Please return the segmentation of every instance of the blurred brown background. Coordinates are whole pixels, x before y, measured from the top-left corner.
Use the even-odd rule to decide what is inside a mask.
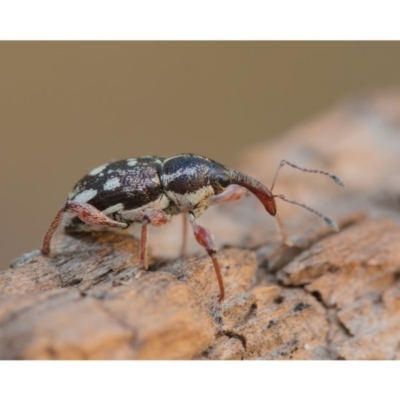
[[[241,149],[281,133],[297,123],[342,99],[370,88],[398,85],[400,74],[400,43],[394,42],[0,42],[0,144],[1,219],[0,268],[6,268],[13,258],[39,247],[45,231],[73,185],[91,169],[110,160],[150,154],[171,155],[181,152],[200,153],[232,166]]]

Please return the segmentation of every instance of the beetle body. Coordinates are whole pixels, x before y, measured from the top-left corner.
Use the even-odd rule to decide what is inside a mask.
[[[287,199],[282,195],[272,195],[272,188],[279,170],[285,163],[304,171],[321,173],[330,176],[336,183],[343,184],[337,176],[318,170],[308,170],[282,160],[276,173],[271,190],[256,180],[240,172],[231,169],[208,158],[193,154],[182,154],[170,158],[156,157],[144,157],[117,161],[95,168],[78,182],[68,196],[66,203],[59,211],[48,230],[43,242],[42,251],[43,255],[49,255],[51,238],[61,222],[66,231],[86,231],[107,227],[126,228],[131,224],[137,222],[142,224],[140,247],[140,270],[147,269],[147,225],[161,226],[169,221],[173,215],[181,213],[187,215],[197,241],[207,252],[212,259],[220,290],[219,301],[224,299],[224,288],[217,256],[217,249],[211,233],[205,228],[197,224],[196,220],[210,205],[238,200],[244,195],[246,189],[255,194],[270,215],[274,216],[276,212],[275,197],[297,204],[324,218],[329,225],[334,227],[334,222],[304,205]]]
[[[116,161],[96,168],[78,182],[68,196],[68,200],[91,205],[111,219],[129,224],[136,222],[141,222],[146,211],[155,209],[164,211],[169,217],[189,210],[196,218],[208,208],[208,201],[212,196],[220,194],[230,184],[229,179],[230,170],[224,166],[212,160],[201,156],[190,154],[183,154],[172,158],[152,157],[146,157]],[[65,215],[63,223],[66,230],[71,231],[94,230],[97,226],[86,224],[75,215]]]

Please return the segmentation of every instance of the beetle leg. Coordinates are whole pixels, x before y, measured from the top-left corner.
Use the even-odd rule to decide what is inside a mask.
[[[194,233],[194,235],[198,243],[205,248],[209,256],[211,257],[218,282],[220,292],[219,299],[219,304],[223,301],[225,296],[224,287],[222,276],[219,264],[217,257],[217,251],[215,243],[212,235],[209,230],[201,226],[196,223],[194,215],[191,212],[189,215],[189,220],[192,226]]]
[[[187,245],[187,220],[188,212],[186,211],[185,210],[182,214],[182,219],[183,223],[182,230],[182,244],[181,248],[180,255],[182,258],[186,255]]]
[[[246,194],[246,189],[238,185],[230,185],[225,191],[217,195],[211,197],[208,201],[208,205],[210,206],[216,204],[230,202],[237,201],[243,198]]]
[[[50,242],[54,233],[61,222],[64,213],[68,212],[76,215],[81,220],[89,225],[96,225],[120,228],[125,228],[129,225],[123,222],[119,222],[111,219],[96,208],[89,204],[72,201],[67,201],[64,206],[60,209],[49,228],[43,241],[42,248],[42,253],[45,255],[49,255],[50,251]]]
[[[165,224],[171,220],[171,216],[167,215],[164,211],[157,209],[148,209],[144,214],[142,218],[142,224],[140,244],[140,264],[139,266],[140,270],[147,270],[148,266],[147,253],[147,249],[148,223],[154,226],[159,227]]]
[[[49,255],[50,251],[50,242],[53,235],[60,223],[63,215],[65,211],[64,212],[64,208],[60,209],[50,226],[44,238],[42,245],[41,251],[43,255]]]

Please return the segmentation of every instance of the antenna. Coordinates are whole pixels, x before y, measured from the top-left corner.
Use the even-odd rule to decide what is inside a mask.
[[[271,188],[271,193],[273,190],[273,188],[277,179],[278,174],[281,168],[286,164],[292,167],[293,168],[298,169],[304,172],[313,173],[317,173],[328,176],[337,184],[344,187],[344,183],[341,178],[336,175],[333,174],[326,171],[315,169],[309,169],[300,167],[292,163],[285,160],[281,160],[274,177]]]
[[[271,193],[276,182],[278,174],[281,168],[286,164],[293,168],[298,169],[304,172],[321,174],[329,177],[337,184],[344,187],[344,183],[340,177],[331,173],[322,170],[314,169],[309,169],[300,167],[296,165],[285,160],[282,160],[279,165],[275,174],[272,184],[271,189]],[[331,219],[322,214],[314,209],[302,203],[292,200],[288,199],[282,194],[278,195],[273,195],[273,197],[277,197],[286,202],[297,205],[313,213],[323,219],[330,228],[335,231],[339,231],[337,224]]]
[[[286,202],[300,206],[313,213],[323,219],[331,229],[338,232],[339,230],[338,226],[337,225],[333,220],[329,218],[312,208],[302,203],[292,200],[288,199],[282,194],[278,195],[273,195],[273,197],[276,197],[281,199]]]

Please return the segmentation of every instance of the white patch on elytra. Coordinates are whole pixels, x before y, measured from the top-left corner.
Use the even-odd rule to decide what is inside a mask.
[[[116,178],[112,178],[108,180],[107,180],[103,187],[104,190],[112,190],[120,186],[121,185],[120,181],[118,177],[114,177]]]
[[[160,184],[160,180],[159,180],[158,176],[153,176],[152,175],[151,180],[154,184],[158,185]]]
[[[88,176],[89,175],[91,176],[96,175],[103,171],[108,165],[109,164],[106,164],[102,165],[94,169],[90,172],[89,172]]]
[[[81,189],[80,185],[76,186],[68,195],[68,200],[70,200],[74,198],[77,194],[78,193],[82,190]]]
[[[72,200],[80,203],[86,203],[97,195],[98,191],[93,189],[89,189],[77,194]]]
[[[103,214],[107,215],[115,213],[120,211],[124,209],[124,205],[122,203],[118,203],[114,205],[113,205],[102,211]]]
[[[135,159],[127,159],[126,162],[127,160],[127,165],[131,167],[135,166],[137,164],[137,160]]]

